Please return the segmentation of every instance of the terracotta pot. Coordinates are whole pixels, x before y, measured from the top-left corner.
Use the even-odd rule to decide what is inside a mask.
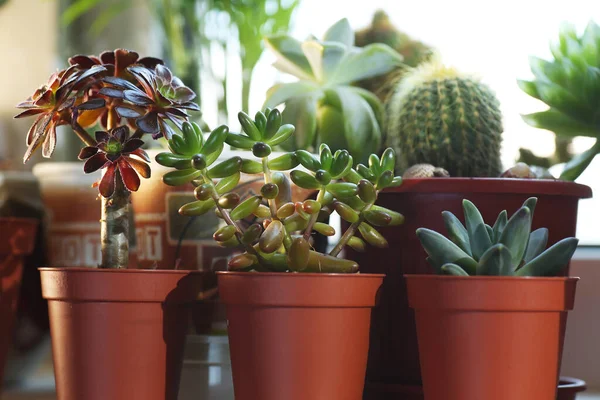
[[[573,308],[577,278],[458,277],[431,275],[406,275],[409,304],[415,311],[425,400],[501,400],[512,399],[545,400],[554,399],[557,394],[557,387],[567,316],[567,312]]]
[[[433,272],[425,260],[426,255],[415,234],[417,228],[424,227],[441,232],[446,232],[441,212],[448,209],[463,221],[462,201],[465,197],[475,203],[486,221],[494,222],[499,212],[506,209],[510,214],[517,210],[528,197],[535,196],[539,199],[534,215],[533,228],[547,227],[550,233],[549,246],[564,237],[575,236],[578,200],[591,197],[591,188],[574,183],[545,180],[497,179],[489,178],[430,178],[426,179],[408,179],[398,188],[381,193],[378,203],[405,215],[405,224],[399,227],[384,228],[380,230],[389,242],[389,249],[369,249],[364,253],[348,252],[347,257],[354,259],[360,264],[362,272],[387,274],[382,287],[381,302],[373,317],[367,376],[367,383],[383,383],[410,386],[420,385],[421,381],[414,315],[408,304],[403,274],[429,274]]]
[[[0,338],[0,394],[2,389],[4,367],[13,332],[15,313],[17,309],[25,257],[33,252],[38,223],[36,219],[18,218],[0,218]]]
[[[574,378],[566,377],[561,377],[559,383],[558,391],[557,400],[576,400],[577,394],[586,390],[586,383],[582,380]]]
[[[55,377],[58,400],[132,400],[136,399],[153,400],[177,400],[185,336],[188,326],[190,308],[202,289],[203,273],[177,270],[111,270],[87,268],[40,268],[43,298],[48,298]]]
[[[218,272],[219,293],[226,306],[234,388],[236,400],[284,400],[332,399],[361,400],[367,356],[371,309],[376,303],[376,298],[383,276],[374,274],[322,274],[250,273]]]

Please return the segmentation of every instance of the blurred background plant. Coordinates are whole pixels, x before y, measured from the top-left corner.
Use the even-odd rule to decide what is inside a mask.
[[[530,125],[537,128],[550,130],[556,134],[556,153],[548,158],[534,157],[532,152],[521,149],[521,159],[531,164],[547,167],[557,163],[566,162],[560,178],[567,180],[576,180],[588,166],[600,151],[600,27],[591,20],[582,35],[578,36],[575,27],[570,24],[564,24],[560,30],[558,42],[551,44],[552,59],[548,61],[535,57],[530,57],[530,66],[535,79],[530,81],[520,80],[519,87],[529,95],[544,102],[549,108],[544,111],[524,115],[523,119]],[[595,143],[587,150],[575,156],[570,153],[569,147],[573,138],[579,136],[595,138]]]

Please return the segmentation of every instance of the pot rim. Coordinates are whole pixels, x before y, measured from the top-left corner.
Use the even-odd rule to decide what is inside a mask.
[[[291,276],[306,277],[326,277],[330,278],[346,276],[350,277],[379,278],[386,275],[385,274],[369,273],[319,273],[313,272],[309,273],[295,272],[252,272],[230,271],[216,271],[216,275],[237,276],[247,276],[254,277],[258,276],[269,277],[281,277],[285,276],[287,277]]]
[[[561,376],[559,380],[559,389],[567,390],[574,392],[581,392],[586,390],[587,386],[585,381],[580,379],[571,377]]]
[[[520,276],[485,276],[481,275],[473,276],[458,276],[444,275],[422,274],[404,274],[405,279],[434,280],[453,280],[458,281],[462,280],[481,281],[509,281],[514,282],[521,281],[537,281],[535,282],[544,281],[552,282],[563,281],[576,281],[580,280],[580,277],[549,277],[527,276],[522,277]]]
[[[147,269],[109,268],[83,267],[38,267],[38,271],[55,271],[64,272],[64,271],[84,273],[89,272],[96,273],[100,272],[117,273],[130,273],[139,274],[143,273],[166,274],[181,274],[183,275],[192,273],[197,274],[206,274],[211,272],[209,271],[175,269],[170,270],[166,269]]]
[[[29,217],[15,217],[9,216],[11,217],[0,217],[0,223],[9,222],[15,222],[20,223],[22,222],[32,224],[39,224],[39,220],[35,218]]]
[[[466,178],[452,177],[446,178],[434,177],[432,178],[414,178],[404,179],[402,185],[398,187],[386,189],[383,193],[404,193],[409,192],[428,193],[454,193],[458,192],[471,193],[519,193],[528,194],[551,195],[575,197],[583,199],[592,197],[592,189],[588,186],[568,181],[544,179],[491,178]]]

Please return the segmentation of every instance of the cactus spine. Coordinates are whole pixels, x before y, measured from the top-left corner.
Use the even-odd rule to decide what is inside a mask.
[[[414,164],[427,163],[446,169],[451,176],[475,177],[498,176],[501,172],[500,151],[501,147],[502,119],[498,100],[490,88],[473,77],[462,74],[453,68],[445,67],[437,58],[418,67],[398,82],[386,105],[388,115],[387,144],[395,149],[399,157],[397,168],[402,171]]]

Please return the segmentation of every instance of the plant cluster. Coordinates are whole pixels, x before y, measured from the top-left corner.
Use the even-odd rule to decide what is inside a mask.
[[[554,59],[549,61],[534,57],[530,57],[530,66],[535,79],[530,81],[520,80],[519,85],[524,92],[548,105],[548,110],[522,116],[525,122],[534,127],[553,131],[557,136],[567,140],[580,136],[595,138],[595,143],[586,151],[576,156],[567,163],[560,177],[564,180],[575,180],[587,167],[600,151],[600,128],[598,124],[598,110],[600,106],[600,27],[592,21],[588,25],[583,34],[579,37],[574,27],[570,25],[564,25],[559,35],[559,40],[550,47]]]
[[[195,216],[214,210],[225,224],[214,233],[214,238],[221,246],[241,249],[242,253],[235,256],[229,262],[230,268],[236,270],[313,272],[357,272],[358,266],[355,261],[336,258],[346,245],[361,252],[367,243],[377,247],[387,247],[387,242],[376,227],[399,225],[404,219],[401,214],[376,205],[378,195],[381,190],[402,184],[401,178],[394,176],[395,155],[392,149],[385,150],[381,158],[373,154],[369,158],[368,166],[360,163],[353,169],[353,158],[345,149],[332,152],[326,144],[321,144],[318,157],[305,150],[299,150],[271,157],[272,148],[289,139],[294,133],[293,125],[283,123],[279,110],[267,108],[253,119],[243,112],[239,113],[239,120],[244,132],[232,134],[225,125],[214,129],[205,140],[199,126],[194,123],[184,123],[181,136],[176,134],[168,141],[170,152],[161,153],[155,158],[159,164],[176,169],[164,175],[163,180],[167,185],[182,185],[191,182],[195,187],[194,193],[197,200],[181,207],[180,214]],[[311,237],[314,231],[327,236],[335,235],[335,228],[323,221],[334,211],[351,224],[328,254],[318,253],[311,248]],[[260,193],[242,199],[234,190],[243,174],[263,174],[264,180]],[[292,202],[290,178],[294,185],[316,191],[316,199],[299,202]],[[232,157],[217,163],[225,144],[249,151],[255,158]],[[240,221],[253,215],[262,220],[244,229]]]
[[[428,256],[427,260],[436,273],[462,276],[477,275],[524,276],[554,276],[567,266],[578,244],[578,238],[565,238],[544,251],[548,240],[548,228],[539,228],[531,233],[531,226],[537,199],[533,197],[526,200],[524,204],[508,220],[506,210],[501,212],[493,226],[485,224],[480,212],[473,203],[465,199],[463,203],[465,225],[452,213],[445,210],[442,214],[448,234],[448,238],[434,231],[420,227],[416,232]]]

